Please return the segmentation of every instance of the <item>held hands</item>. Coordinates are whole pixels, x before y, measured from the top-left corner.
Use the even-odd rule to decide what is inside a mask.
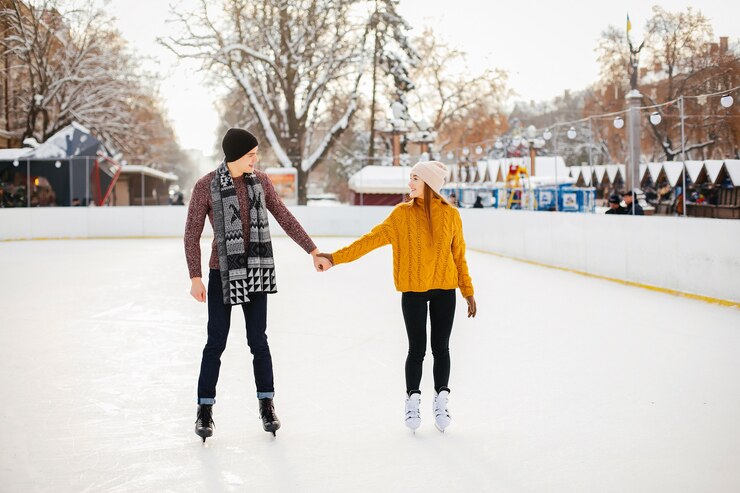
[[[312,257],[314,266],[317,272],[324,272],[328,270],[333,266],[333,262],[330,260],[331,255],[320,253],[318,249],[311,252]]]
[[[468,318],[473,317],[475,317],[477,312],[477,307],[476,302],[474,298],[474,296],[469,296],[465,298],[467,302],[468,306]]]
[[[191,279],[191,286],[190,293],[192,297],[196,299],[196,301],[202,302],[206,302],[206,289],[200,277],[196,277]]]

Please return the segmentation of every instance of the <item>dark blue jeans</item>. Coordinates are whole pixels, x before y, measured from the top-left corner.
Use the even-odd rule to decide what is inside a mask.
[[[427,314],[429,310],[431,347],[434,360],[433,367],[434,387],[437,392],[447,388],[450,372],[449,341],[454,319],[456,303],[455,290],[434,289],[424,292],[403,292],[401,304],[409,343],[409,349],[405,366],[406,389],[408,394],[420,392],[419,388],[422,376],[422,368],[426,350],[427,334]]]
[[[219,270],[210,269],[207,294],[208,314],[208,338],[203,353],[198,384],[198,404],[215,404],[216,389],[221,363],[220,358],[225,348],[230,327],[232,305],[224,304]],[[250,302],[241,305],[245,319],[248,345],[253,356],[253,369],[258,398],[274,397],[274,390],[272,360],[266,334],[267,318],[267,294],[263,293],[249,294]]]

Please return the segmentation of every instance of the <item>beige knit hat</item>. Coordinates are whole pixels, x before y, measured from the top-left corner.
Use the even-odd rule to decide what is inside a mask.
[[[438,194],[440,194],[440,190],[443,185],[448,175],[448,170],[445,164],[437,161],[421,161],[412,167],[410,173],[416,175]]]

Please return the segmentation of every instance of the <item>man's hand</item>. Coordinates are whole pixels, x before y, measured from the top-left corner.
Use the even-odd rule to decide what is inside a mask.
[[[318,248],[311,252],[311,254],[313,259],[313,263],[315,268],[317,272],[324,272],[328,270],[332,267],[332,263],[326,258],[324,254],[320,254]]]
[[[466,299],[468,306],[468,318],[473,317],[475,317],[477,312],[477,307],[476,302],[473,295],[468,297],[466,297]]]
[[[196,277],[191,279],[191,286],[190,293],[197,301],[202,302],[206,302],[206,289],[200,277]]]

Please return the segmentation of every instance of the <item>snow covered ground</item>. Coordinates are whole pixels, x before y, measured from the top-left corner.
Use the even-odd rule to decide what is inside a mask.
[[[443,435],[431,425],[431,366],[425,368],[422,426],[414,437],[402,424],[406,339],[400,311],[400,295],[393,290],[389,247],[324,274],[314,273],[308,256],[287,238],[275,239],[279,293],[270,297],[269,332],[276,373],[276,407],[283,424],[276,439],[261,430],[241,312],[235,309],[229,344],[224,354],[215,413],[215,436],[204,447],[193,432],[197,373],[205,337],[206,308],[188,297],[189,283],[180,240],[103,240],[0,242],[0,391],[5,401],[0,410],[4,441],[0,451],[0,491],[140,492],[144,491],[419,492],[655,492],[740,491],[740,311],[472,252],[468,256],[479,306],[477,319],[466,319],[461,298],[452,337],[451,426]],[[333,250],[350,239],[317,238],[320,249]]]

